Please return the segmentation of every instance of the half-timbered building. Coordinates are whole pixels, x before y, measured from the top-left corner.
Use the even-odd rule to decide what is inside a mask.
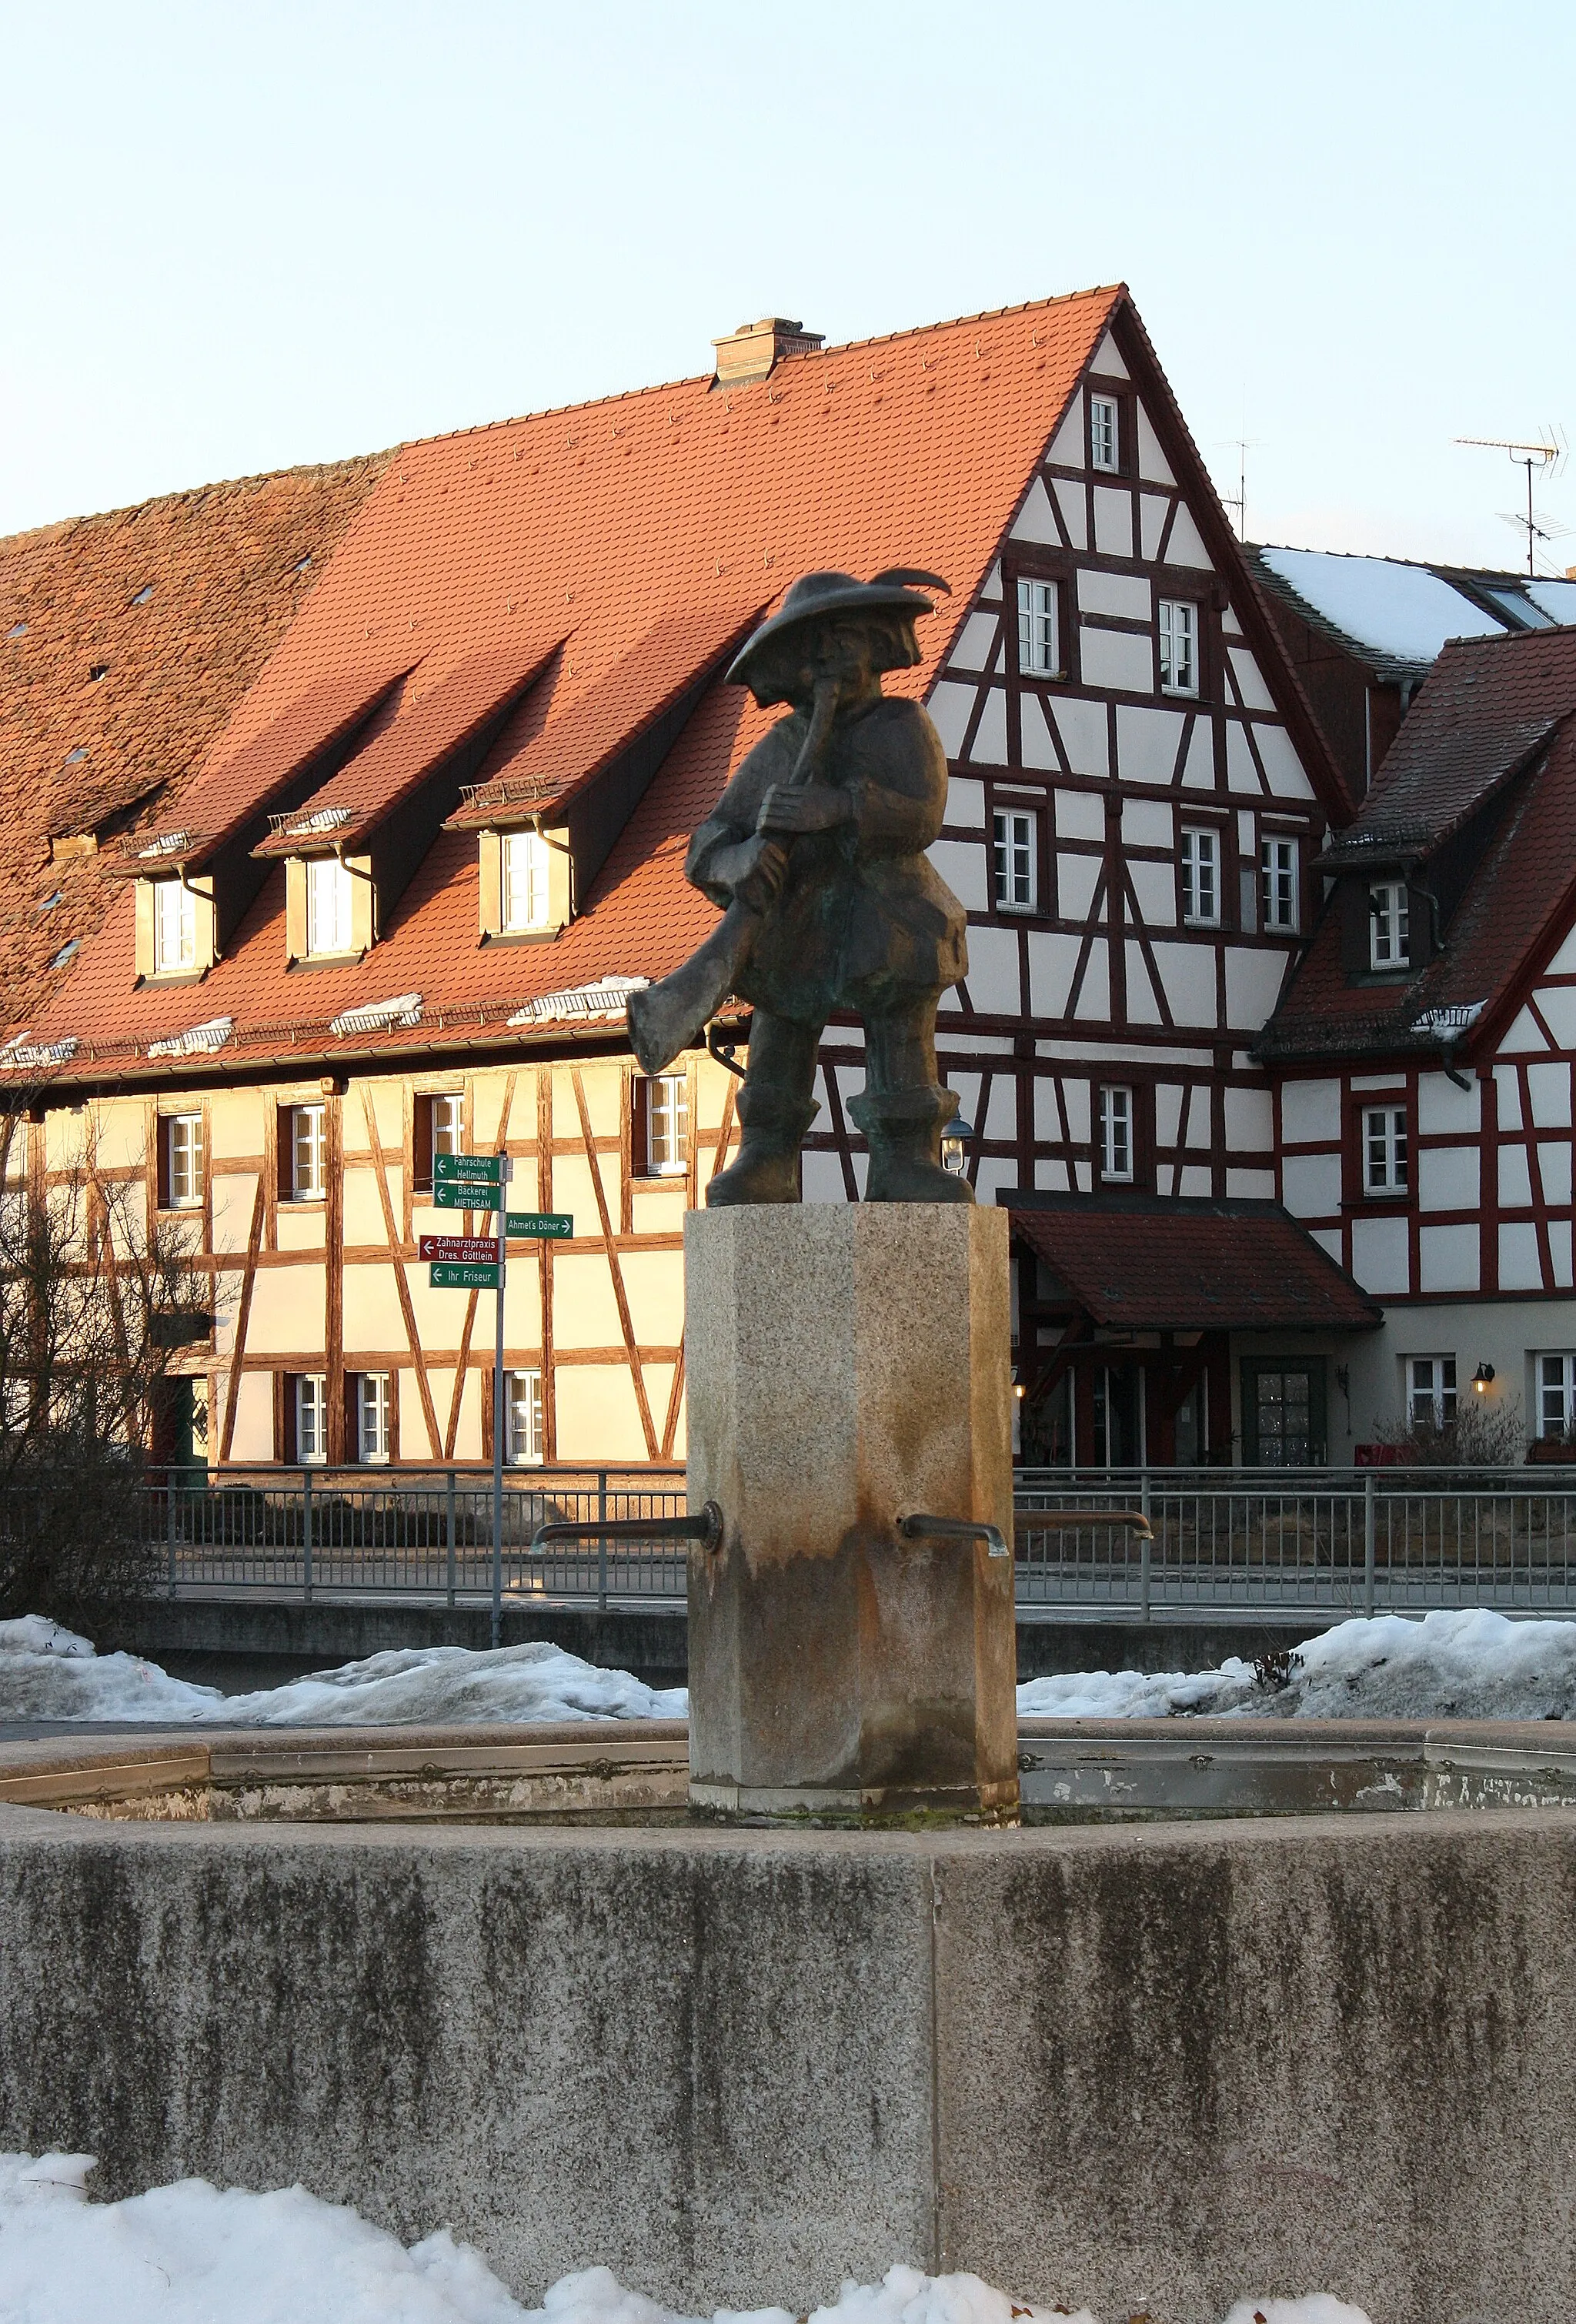
[[[1323,853],[1353,806],[1126,291],[1117,287],[838,348],[774,319],[718,342],[716,365],[691,380],[403,447],[383,460],[208,747],[177,750],[95,841],[98,908],[12,1027],[0,1065],[40,1093],[25,1164],[41,1185],[78,1152],[99,1176],[140,1183],[151,1214],[188,1213],[216,1286],[212,1340],[193,1352],[178,1433],[217,1460],[469,1461],[490,1452],[490,1298],[429,1288],[415,1242],[456,1217],[433,1208],[434,1157],[460,1148],[509,1151],[518,1206],[573,1213],[571,1240],[518,1249],[506,1298],[509,1458],[657,1461],[684,1446],[681,1222],[732,1141],[734,1080],[710,1051],[651,1084],[638,1077],[622,1031],[624,994],[684,959],[713,917],[681,877],[685,844],[763,724],[722,674],[739,641],[804,569],[915,564],[946,575],[954,591],[902,684],[929,702],[953,765],[948,819],[934,857],[969,911],[969,978],[945,1003],[938,1052],[969,1129],[960,1144],[979,1194],[1018,1213],[1018,1333],[1027,1445],[1043,1457],[1226,1459],[1243,1449],[1242,1364],[1372,1336],[1380,1318],[1336,1252],[1280,1208],[1275,1081],[1260,1039],[1319,911]],[[828,1033],[803,1178],[807,1200],[856,1195],[865,1163],[846,1105],[862,1078],[857,1028]],[[1153,1265],[1110,1223],[1164,1209],[1165,1295],[1125,1302],[1091,1257]],[[105,733],[78,762],[115,789],[117,742]],[[1234,1256],[1231,1296],[1218,1282],[1222,1234]]]
[[[1304,1354],[1308,1394],[1340,1397],[1330,1434],[1359,1441],[1397,1408],[1443,1421],[1472,1393],[1519,1399],[1534,1439],[1576,1438],[1576,1300],[1572,1296],[1571,1065],[1576,1055],[1576,629],[1555,628],[1446,644],[1359,812],[1317,860],[1330,900],[1255,1053],[1275,1070],[1277,1186],[1286,1207],[1386,1311],[1383,1333],[1352,1344],[1336,1365]]]

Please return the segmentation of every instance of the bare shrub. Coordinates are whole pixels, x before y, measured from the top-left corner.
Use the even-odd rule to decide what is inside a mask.
[[[1405,1451],[1410,1463],[1425,1468],[1501,1470],[1520,1465],[1525,1453],[1526,1434],[1521,1400],[1514,1395],[1491,1400],[1473,1395],[1461,1398],[1450,1420],[1391,1418],[1377,1423],[1372,1433],[1376,1442]]]

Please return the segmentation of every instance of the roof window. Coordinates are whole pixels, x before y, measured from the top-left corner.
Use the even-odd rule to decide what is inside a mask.
[[[8,640],[16,640],[26,634],[28,630],[28,623],[24,621],[17,621],[6,633]]]
[[[74,937],[67,942],[51,960],[49,965],[51,970],[58,970],[69,964],[79,949],[81,939]]]
[[[88,674],[89,682],[96,683],[103,679],[107,674],[109,666],[106,664],[97,664],[90,667]]]
[[[41,912],[52,909],[63,899],[63,890],[57,889],[39,899],[36,908]]]
[[[153,585],[147,585],[130,600],[130,604],[134,606],[143,605],[150,602],[154,593]]]
[[[292,569],[297,574],[302,574],[309,569],[313,560],[309,553],[297,561]]]
[[[69,766],[84,761],[88,755],[87,750],[83,745],[73,748],[67,755],[63,764]]]

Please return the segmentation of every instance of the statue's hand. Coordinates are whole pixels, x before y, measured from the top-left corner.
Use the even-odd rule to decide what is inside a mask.
[[[750,840],[739,853],[744,867],[732,878],[733,897],[754,911],[764,911],[773,903],[782,889],[788,868],[788,852],[774,840],[759,835]]]
[[[848,792],[838,786],[812,783],[797,788],[777,783],[767,789],[757,817],[757,833],[806,834],[828,830],[852,818],[854,805]]]

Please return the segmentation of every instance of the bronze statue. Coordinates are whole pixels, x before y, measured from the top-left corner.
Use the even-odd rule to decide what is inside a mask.
[[[792,584],[779,613],[751,637],[726,676],[750,687],[759,704],[791,706],[747,756],[689,847],[686,875],[724,910],[721,924],[682,969],[628,1001],[631,1038],[643,1071],[655,1074],[695,1040],[730,992],[753,1005],[747,1071],[738,1106],[743,1134],[737,1159],[710,1183],[707,1204],[797,1202],[799,1145],[816,1111],[813,1088],[819,1038],[834,1010],[855,1011],[865,1025],[866,1088],[848,1110],[870,1147],[866,1201],[972,1202],[972,1189],[938,1163],[940,1130],[958,1109],[937,1078],[934,1031],[940,992],[967,974],[964,911],[924,855],[944,824],[948,768],[941,738],[920,704],[882,695],[881,673],[919,662],[915,621],[935,608],[920,588],[947,589],[935,575],[895,568],[862,584],[843,572],[811,573]]]

